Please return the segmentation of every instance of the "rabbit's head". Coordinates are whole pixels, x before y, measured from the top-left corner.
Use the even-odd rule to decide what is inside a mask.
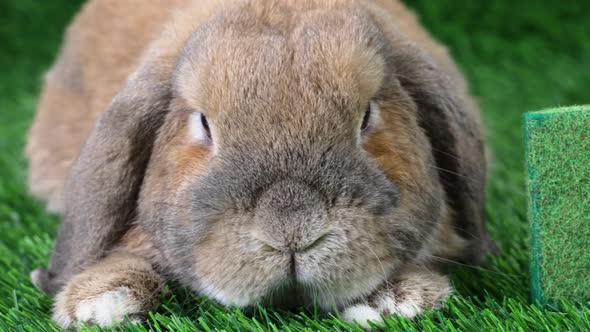
[[[465,126],[480,143],[475,153],[484,154],[478,127],[463,118],[460,102],[449,80],[424,53],[397,33],[388,16],[379,13],[379,9],[349,1],[319,1],[305,5],[274,1],[252,1],[213,13],[204,23],[189,29],[185,12],[151,48],[144,62],[101,117],[74,169],[66,190],[66,218],[59,243],[71,259],[55,258],[57,266],[70,266],[100,253],[125,232],[128,218],[135,210],[137,223],[152,240],[161,257],[162,269],[192,288],[223,303],[245,306],[261,302],[316,302],[323,308],[337,307],[367,295],[405,264],[431,254],[440,226],[452,209],[460,215],[481,211],[484,166],[476,177],[442,178],[439,171],[445,153],[460,161],[464,152],[457,149],[460,126]],[[469,188],[470,200],[460,199],[462,205],[449,206],[448,188]],[[458,166],[448,171],[459,174],[465,170]],[[462,187],[452,181],[473,181]],[[95,247],[79,250],[82,242]]]

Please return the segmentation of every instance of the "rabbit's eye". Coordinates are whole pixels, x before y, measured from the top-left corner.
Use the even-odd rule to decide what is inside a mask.
[[[370,101],[367,105],[367,109],[365,110],[365,114],[363,117],[363,121],[361,124],[361,132],[364,133],[370,130],[374,127],[375,127],[376,117],[378,117],[379,106],[378,106],[376,102],[372,101]]]
[[[201,124],[206,134],[207,138],[211,139],[211,133],[210,129],[209,124],[206,117],[203,113],[201,113],[200,118]]]
[[[361,126],[361,131],[366,131],[369,125],[369,123],[371,115],[371,107],[370,102],[367,106],[367,108],[364,115]]]
[[[191,116],[189,126],[190,130],[190,134],[191,140],[198,142],[210,144],[212,138],[211,129],[208,121],[206,117],[203,113],[198,112],[194,112]]]

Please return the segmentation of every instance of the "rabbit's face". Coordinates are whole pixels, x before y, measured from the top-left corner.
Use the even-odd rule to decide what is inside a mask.
[[[340,9],[331,11],[311,11],[297,16],[243,11],[238,15],[214,19],[194,33],[180,57],[174,77],[174,107],[160,133],[161,154],[155,153],[143,195],[160,195],[146,201],[165,202],[151,206],[159,220],[146,228],[151,231],[168,264],[178,278],[195,289],[223,303],[244,306],[267,301],[274,303],[285,301],[285,294],[296,289],[299,297],[287,298],[287,302],[316,303],[327,309],[341,306],[370,293],[403,263],[416,256],[423,247],[439,214],[440,204],[429,164],[430,151],[411,111],[416,106],[395,79],[384,35],[367,13]],[[249,15],[257,15],[257,25]]]

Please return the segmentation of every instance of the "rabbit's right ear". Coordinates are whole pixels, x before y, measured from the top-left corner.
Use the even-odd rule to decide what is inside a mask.
[[[162,124],[171,99],[171,78],[177,51],[167,51],[159,54],[151,54],[135,73],[131,75],[126,83],[97,121],[78,158],[72,168],[64,190],[64,212],[62,222],[48,269],[38,269],[32,272],[33,282],[46,293],[54,294],[75,274],[88,265],[101,258],[128,229],[134,215],[140,188],[158,129]]]

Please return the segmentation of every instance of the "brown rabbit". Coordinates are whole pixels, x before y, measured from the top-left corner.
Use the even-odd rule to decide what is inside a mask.
[[[440,304],[452,291],[447,276],[437,272],[443,260],[456,259],[478,264],[493,246],[487,235],[483,211],[486,170],[484,141],[477,107],[469,98],[465,83],[445,50],[420,27],[414,15],[400,3],[389,0],[151,0],[95,0],[87,3],[70,28],[58,59],[48,75],[28,144],[31,191],[49,202],[49,208],[61,214],[63,219],[50,265],[32,272],[33,283],[50,294],[56,294],[54,318],[64,328],[83,321],[108,326],[128,315],[135,320],[156,306],[164,279],[173,278],[196,291],[229,306],[318,304],[321,309],[340,311],[344,318],[366,325],[368,320],[380,320],[380,314],[397,314],[410,317]]]

